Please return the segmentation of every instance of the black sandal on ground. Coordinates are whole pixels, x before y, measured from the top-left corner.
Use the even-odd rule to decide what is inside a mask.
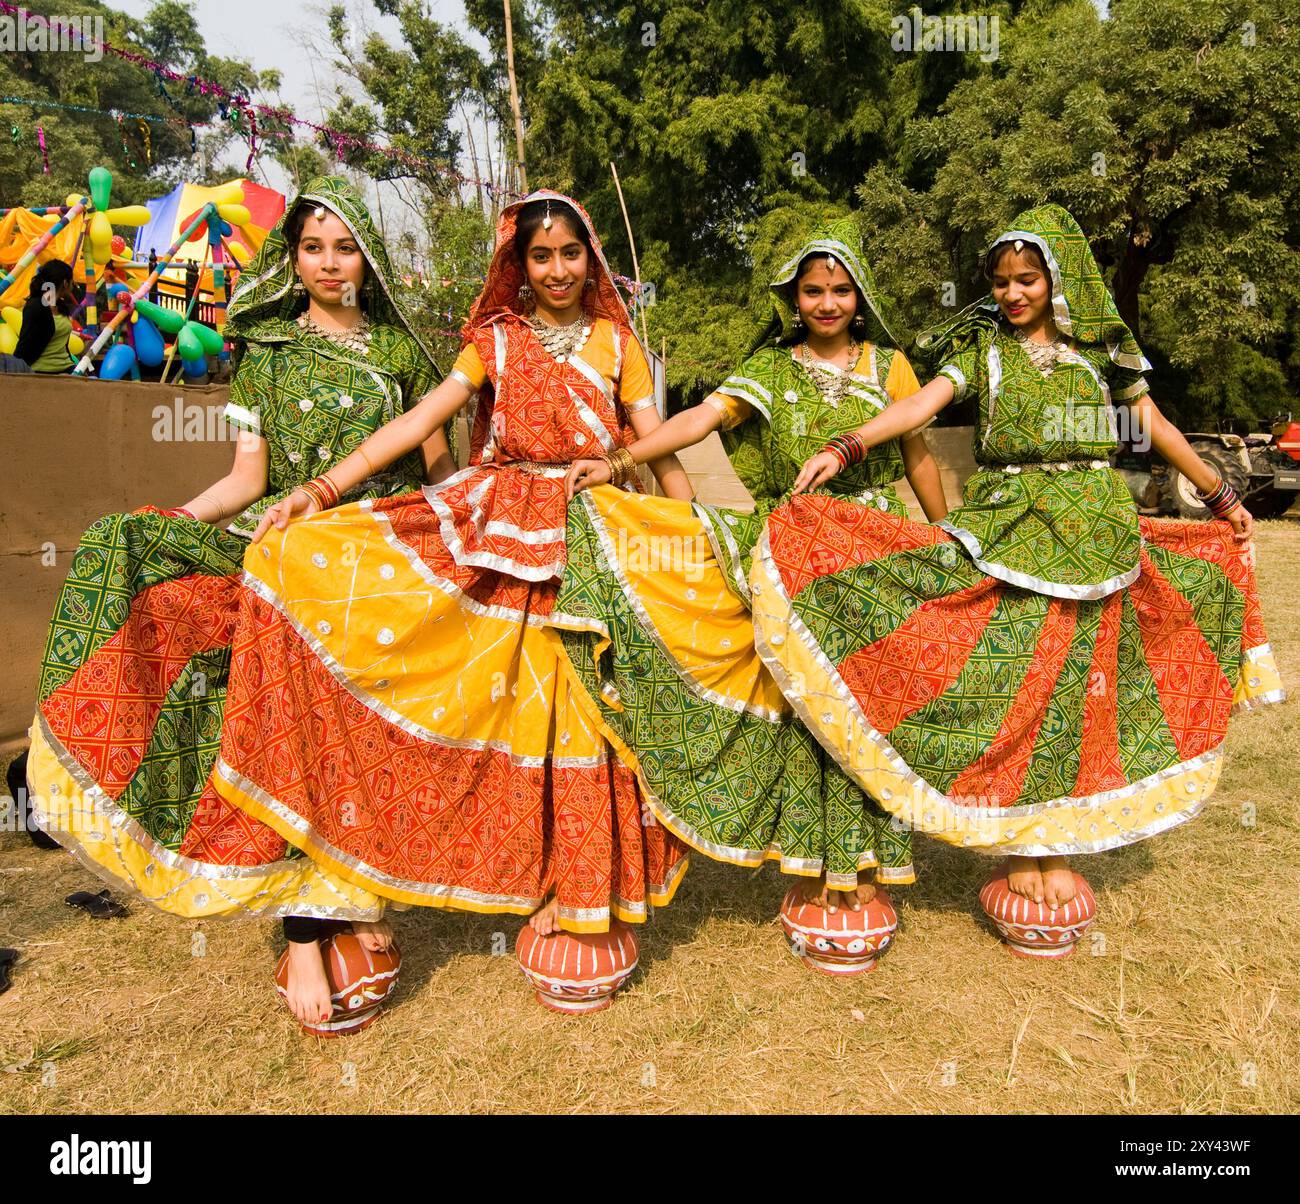
[[[111,897],[109,890],[105,889],[95,894],[85,891],[76,892],[66,898],[65,902],[69,905],[83,910],[96,919],[120,918],[129,915],[128,909]]]

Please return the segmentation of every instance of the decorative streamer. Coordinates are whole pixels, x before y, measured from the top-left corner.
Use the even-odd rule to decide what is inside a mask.
[[[247,112],[249,128],[248,138],[249,148],[249,153],[246,161],[245,170],[246,176],[251,169],[257,150],[257,138],[258,134],[256,118],[252,108],[248,108]]]
[[[42,126],[38,124],[36,128],[38,142],[42,157],[43,167],[43,174],[50,174],[49,160],[44,131]]]
[[[195,75],[185,76],[146,56],[99,39],[85,38],[84,42],[95,45],[103,51],[152,73],[159,93],[174,110],[181,114],[180,106],[167,90],[164,81],[185,84],[190,92],[196,86],[201,95],[216,97],[222,120],[228,120],[232,106],[282,121],[287,125],[311,131],[319,138],[332,137],[340,160],[345,158],[346,149],[383,156],[414,169],[436,172],[463,184],[489,187],[495,195],[518,197],[519,193],[461,173],[427,156],[357,138],[327,126],[298,118],[288,109],[252,103],[245,97]],[[49,28],[50,23],[43,15],[31,13],[7,0],[0,0],[0,11]]]
[[[125,123],[122,114],[117,114],[116,119],[120,138],[125,159],[132,170],[137,170],[137,164],[134,157],[125,132]]]
[[[152,165],[152,154],[151,135],[148,123],[142,119],[138,119],[137,124],[139,128],[143,142],[145,159],[147,165]]]

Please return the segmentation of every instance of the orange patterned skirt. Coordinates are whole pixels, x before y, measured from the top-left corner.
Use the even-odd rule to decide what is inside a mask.
[[[620,765],[559,672],[559,637],[550,627],[558,579],[526,580],[509,572],[514,562],[481,546],[468,564],[460,529],[418,495],[341,507],[271,533],[245,557],[244,598],[236,627],[216,789],[228,803],[269,826],[337,877],[397,903],[527,915],[554,893],[563,929],[603,931],[611,919],[644,922],[651,906],[669,902],[687,867],[685,847],[644,808],[633,772]]]

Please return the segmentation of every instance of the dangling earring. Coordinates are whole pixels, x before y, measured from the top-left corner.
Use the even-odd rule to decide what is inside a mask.
[[[306,292],[305,287],[300,277],[295,276],[295,281],[292,287],[292,291],[297,295],[300,296]]]
[[[595,281],[593,277],[589,276],[585,279],[584,286],[584,290],[592,290],[595,286]]]
[[[518,300],[525,305],[530,304],[533,300],[534,294],[530,285],[526,282],[519,287],[517,294]]]

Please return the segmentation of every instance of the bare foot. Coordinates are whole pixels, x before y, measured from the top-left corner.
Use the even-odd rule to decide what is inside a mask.
[[[799,897],[803,903],[818,906],[825,908],[829,906],[831,894],[836,893],[829,891],[826,886],[824,877],[816,878],[801,878],[795,886]]]
[[[823,907],[830,914],[836,914],[841,907],[854,911],[859,911],[875,897],[876,889],[872,883],[860,882],[853,890],[828,889],[823,876],[816,879],[806,879],[797,887],[804,902]]]
[[[1042,876],[1044,900],[1049,907],[1063,906],[1068,903],[1076,896],[1076,885],[1074,875],[1063,856],[1039,858],[1039,866]]]
[[[391,947],[394,936],[392,927],[388,920],[382,918],[374,922],[364,922],[352,921],[351,926],[363,948],[370,952],[383,952]]]
[[[332,1012],[332,1003],[320,946],[316,941],[290,942],[287,969],[287,1003],[294,1016],[302,1023],[320,1023],[328,1019]]]
[[[1036,858],[1012,855],[1007,861],[1007,881],[1009,890],[1032,901],[1040,903],[1044,901],[1044,886],[1043,877]]]
[[[858,885],[851,894],[857,905],[856,910],[866,907],[875,897],[877,889],[873,883],[862,881],[860,873]],[[850,897],[850,893],[846,891],[846,898]]]
[[[543,936],[553,935],[561,930],[558,921],[558,899],[553,897],[529,917],[528,924],[534,931]]]

